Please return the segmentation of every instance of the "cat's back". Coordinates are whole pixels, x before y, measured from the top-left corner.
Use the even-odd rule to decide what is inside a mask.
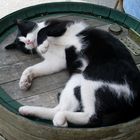
[[[125,60],[130,63],[134,66],[135,66],[135,63],[130,53],[123,43],[118,39],[110,33],[109,32],[98,29],[97,29],[90,27],[84,30],[80,33],[77,35],[80,36],[83,40],[84,44],[86,44],[86,49],[85,49],[84,50],[86,55],[90,57],[92,59],[105,60],[110,61],[115,59],[118,60]],[[85,45],[84,47],[85,48]]]

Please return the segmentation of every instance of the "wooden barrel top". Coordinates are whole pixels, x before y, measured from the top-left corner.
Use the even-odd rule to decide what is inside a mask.
[[[5,36],[1,41],[0,46],[0,87],[3,89],[0,89],[0,135],[3,135],[6,139],[11,140],[46,140],[70,140],[85,140],[83,139],[93,140],[106,139],[104,140],[121,139],[127,139],[132,140],[140,138],[140,118],[134,120],[127,123],[107,127],[103,128],[89,128],[84,129],[76,128],[59,128],[53,127],[50,121],[49,121],[27,118],[20,116],[17,111],[18,108],[21,104],[26,105],[32,105],[50,107],[54,107],[57,103],[57,93],[62,90],[69,77],[68,76],[67,71],[63,71],[50,75],[37,78],[33,81],[32,87],[27,91],[21,91],[18,84],[21,75],[24,69],[43,60],[37,55],[26,55],[16,50],[8,51],[3,48],[7,45],[11,43],[15,39],[17,32],[15,28],[8,32]],[[100,16],[96,17],[89,15],[82,14],[76,13],[54,13],[50,15],[43,15],[37,18],[32,18],[32,20],[39,21],[45,20],[51,18],[78,20],[83,20],[91,26],[105,30],[109,32],[110,25],[114,24],[114,22],[101,18]],[[121,26],[122,30],[121,34],[114,35],[119,39],[125,44],[130,51],[139,69],[140,67],[140,38],[138,33],[132,29]]]

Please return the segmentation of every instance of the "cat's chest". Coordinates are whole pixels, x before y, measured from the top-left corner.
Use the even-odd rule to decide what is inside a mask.
[[[41,56],[45,59],[50,59],[48,60],[55,59],[56,59],[56,63],[57,63],[57,59],[60,59],[65,60],[65,48],[63,46],[59,46],[52,43],[53,44],[49,43],[49,45],[48,49],[46,53],[42,53]]]

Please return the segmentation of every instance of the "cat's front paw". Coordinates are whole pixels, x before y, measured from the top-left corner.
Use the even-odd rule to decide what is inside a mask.
[[[47,39],[44,43],[43,41],[43,44],[39,45],[37,49],[37,51],[41,54],[43,54],[47,52],[48,48],[49,45]]]
[[[23,73],[20,79],[19,84],[20,89],[25,90],[29,89],[30,88],[33,77],[32,73],[30,68],[27,68]]]
[[[54,127],[55,126],[62,127],[68,127],[68,125],[66,117],[64,112],[58,112],[54,117],[53,122]]]

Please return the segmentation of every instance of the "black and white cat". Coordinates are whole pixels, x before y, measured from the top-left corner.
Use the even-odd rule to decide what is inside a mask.
[[[67,127],[69,123],[78,126],[94,127],[111,125],[127,121],[140,115],[140,74],[130,54],[123,44],[117,39],[107,32],[89,27],[88,25],[83,22],[71,21],[49,20],[45,22],[37,23],[29,21],[24,21],[18,20],[17,23],[19,31],[17,38],[13,43],[6,47],[6,49],[16,48],[26,53],[39,53],[44,59],[44,61],[35,65],[28,67],[22,74],[19,84],[20,88],[25,90],[30,87],[33,79],[39,76],[47,75],[67,68],[70,74],[70,78],[59,97],[59,103],[55,108],[50,108],[31,106],[24,106],[19,108],[20,114],[27,116],[33,116],[45,119],[53,120],[54,126]]]

